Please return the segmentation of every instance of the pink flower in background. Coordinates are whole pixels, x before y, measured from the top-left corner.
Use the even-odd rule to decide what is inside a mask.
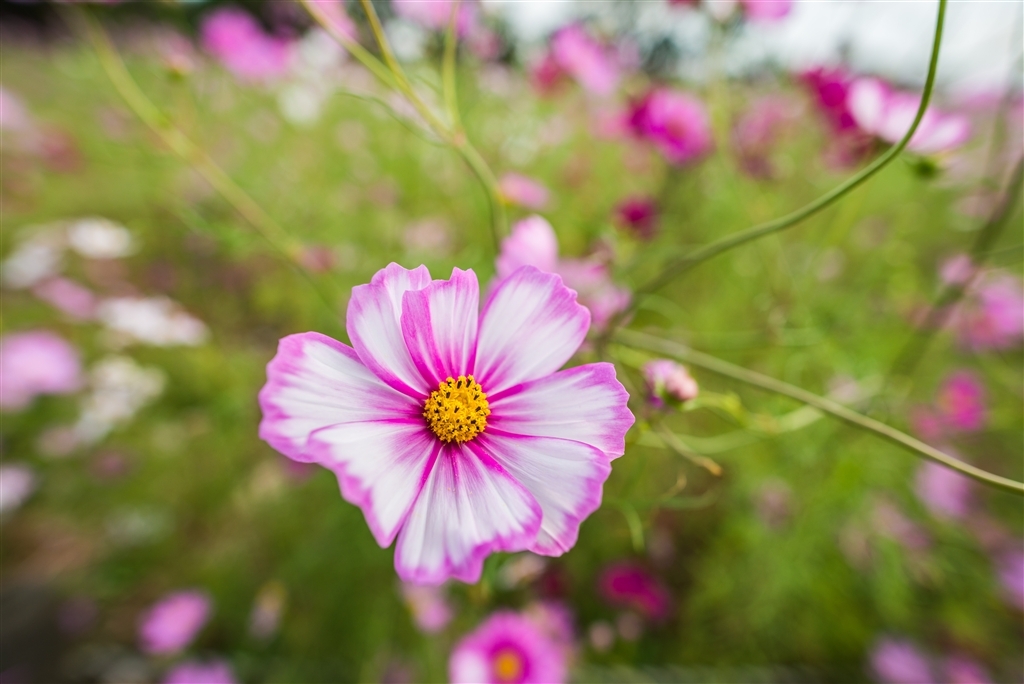
[[[345,3],[338,0],[309,0],[320,14],[332,28],[353,41],[358,42],[359,38],[358,30],[355,23],[348,15],[345,10]]]
[[[983,665],[963,655],[955,655],[946,659],[943,666],[945,677],[943,681],[949,684],[992,684],[992,680]]]
[[[851,80],[851,76],[842,68],[817,67],[803,72],[800,76],[800,81],[810,90],[815,104],[836,133],[849,133],[858,131],[857,124],[848,106],[847,101]]]
[[[997,560],[997,569],[998,577],[1003,589],[1004,595],[1009,603],[1020,610],[1024,610],[1024,550],[1022,546],[1023,542],[1018,539],[1016,549],[1003,553]]]
[[[631,127],[635,135],[650,142],[673,164],[685,164],[704,156],[711,151],[713,144],[710,122],[702,101],[686,93],[660,88],[650,92],[632,107],[629,117]]]
[[[422,632],[430,634],[443,630],[453,618],[453,612],[442,587],[407,584],[402,584],[401,593],[412,614],[413,620],[416,625]]]
[[[983,427],[987,417],[984,387],[976,375],[968,371],[957,371],[948,376],[938,390],[936,405],[946,424],[959,431],[976,431]]]
[[[384,548],[396,539],[395,566],[401,580],[434,585],[453,577],[470,583],[479,580],[484,558],[494,551],[530,550],[541,555],[559,556],[574,546],[580,524],[599,504],[612,459],[624,453],[624,435],[634,420],[611,363],[590,364],[558,372],[584,341],[591,316],[559,278],[528,266],[515,270],[492,289],[481,313],[476,273],[455,269],[450,280],[432,280],[425,265],[411,271],[394,264],[378,272],[369,284],[354,287],[346,319],[353,348],[314,332],[285,337],[268,368],[268,382],[258,396],[263,413],[260,436],[283,454],[299,461],[320,463],[337,474],[343,498],[361,507],[376,541]]]
[[[918,468],[915,484],[915,491],[931,512],[937,515],[961,520],[970,512],[973,496],[973,485],[970,479],[951,469],[934,462],[925,462]],[[946,451],[950,451],[947,446]]]
[[[627,229],[643,240],[649,240],[653,238],[656,232],[659,215],[658,207],[655,199],[650,197],[629,197],[620,202],[614,209],[614,214],[617,224]]]
[[[740,0],[741,5],[743,6],[744,14],[749,20],[757,22],[770,22],[779,20],[789,15],[793,5],[793,0]]]
[[[762,98],[754,102],[736,124],[732,132],[732,145],[743,171],[755,178],[771,178],[776,174],[771,159],[771,155],[779,137],[797,118],[798,112],[791,102],[776,96]]]
[[[567,670],[564,652],[526,617],[509,611],[501,611],[492,614],[487,620],[456,644],[449,661],[449,679],[454,684],[508,683],[531,684],[559,684],[567,680]]]
[[[630,302],[630,292],[613,284],[605,264],[596,261],[579,259],[559,259],[557,240],[553,228],[545,219],[539,216],[531,216],[516,223],[512,228],[511,235],[503,240],[501,251],[496,261],[496,278],[500,281],[506,278],[521,266],[533,266],[543,271],[560,275],[566,284],[578,292],[580,303],[590,311],[592,328],[601,329],[606,326],[613,316],[624,310]]]
[[[944,434],[944,427],[942,418],[935,410],[928,406],[918,406],[910,410],[910,421],[914,433],[923,440],[930,443],[936,443]]]
[[[211,610],[211,601],[206,593],[195,590],[185,590],[169,594],[154,605],[141,617],[139,624],[139,636],[141,649],[148,654],[161,655],[176,653],[186,648],[194,639],[209,617]]]
[[[920,104],[920,95],[893,90],[889,85],[876,78],[859,78],[851,83],[847,96],[847,106],[858,127],[866,133],[892,144],[899,142],[910,128]],[[971,131],[970,122],[965,116],[943,113],[929,106],[908,146],[910,150],[924,155],[945,152],[961,146],[969,139]]]
[[[77,350],[65,340],[52,332],[40,330],[7,334],[0,339],[0,409],[15,411],[26,408],[36,396],[44,394],[67,394],[78,390],[82,384],[81,367]]]
[[[36,489],[37,485],[37,478],[34,470],[26,464],[9,462],[0,465],[0,514],[11,512],[20,508]]]
[[[568,606],[561,602],[548,600],[534,602],[526,606],[522,614],[529,620],[550,640],[562,650],[566,658],[571,658],[574,648],[575,632],[573,616]]]
[[[992,272],[986,274],[970,287],[966,296],[955,308],[948,322],[963,346],[978,351],[1010,348],[1020,344],[1024,337],[1024,286],[1019,278],[1005,273]]]
[[[690,375],[686,367],[673,361],[665,359],[651,360],[643,365],[642,372],[649,391],[651,400],[657,405],[664,405],[666,400],[678,402],[684,402],[696,398],[699,392],[698,384]]]
[[[202,47],[222,63],[228,70],[241,80],[255,82],[272,80],[285,75],[291,56],[291,46],[287,41],[266,34],[255,19],[248,12],[232,7],[225,7],[214,11],[204,16],[200,30]]]
[[[543,209],[549,203],[550,195],[548,188],[538,181],[525,175],[514,173],[507,173],[499,180],[499,189],[503,197],[510,203],[530,209],[537,210]]]
[[[34,123],[27,107],[19,96],[6,88],[0,87],[0,131],[25,132],[30,130],[34,127]]]
[[[214,660],[209,662],[187,661],[177,665],[168,672],[162,680],[163,684],[234,684],[238,683],[228,662],[221,660]]]
[[[591,36],[587,32],[581,25],[574,24],[559,30],[553,37],[551,43],[551,58],[555,64],[587,90],[598,95],[609,95],[616,89],[619,79],[618,69],[613,55]]]
[[[883,637],[877,641],[870,656],[871,668],[878,681],[884,684],[930,684],[934,681],[929,662],[921,652],[909,641],[887,637]]]
[[[97,298],[90,290],[67,278],[58,277],[41,282],[32,288],[32,293],[41,300],[50,304],[72,318],[80,320],[88,320],[95,315],[97,304]]]
[[[968,283],[975,274],[976,268],[970,256],[966,254],[957,254],[945,260],[940,267],[940,278],[945,284],[952,285],[963,285]]]
[[[630,608],[653,620],[661,620],[668,617],[672,609],[672,597],[667,588],[656,578],[640,566],[626,561],[610,565],[603,571],[599,580],[599,588],[603,597],[613,606]]]
[[[548,95],[555,91],[564,78],[565,74],[551,53],[547,52],[538,60],[531,65],[529,70],[530,80],[535,89],[542,95]]]
[[[455,4],[454,0],[392,0],[392,7],[397,15],[430,29],[441,31],[447,30],[450,21],[452,10]],[[465,0],[459,4],[456,22],[456,31],[459,36],[463,37],[472,32],[477,26],[476,8],[473,3]]]

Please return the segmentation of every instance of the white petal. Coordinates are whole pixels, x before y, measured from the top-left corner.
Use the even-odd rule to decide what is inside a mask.
[[[402,328],[405,341],[415,364],[430,387],[435,390],[437,385],[448,378],[471,373],[476,350],[479,302],[479,286],[473,270],[465,271],[455,268],[449,281],[435,281],[422,290],[405,292],[403,299]]]
[[[879,80],[871,78],[863,78],[853,81],[847,94],[847,106],[856,123],[861,130],[871,134],[878,135],[885,118],[889,94],[888,88]]]

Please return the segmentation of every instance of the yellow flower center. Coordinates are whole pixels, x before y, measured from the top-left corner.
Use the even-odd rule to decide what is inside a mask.
[[[494,664],[493,666],[495,678],[497,682],[505,683],[517,682],[521,680],[524,673],[524,664],[521,655],[514,650],[506,648],[498,652],[494,658]]]
[[[432,431],[444,442],[456,441],[460,444],[471,440],[485,429],[490,412],[485,392],[470,374],[454,379],[450,377],[439,384],[439,389],[433,392],[424,405],[423,415]]]

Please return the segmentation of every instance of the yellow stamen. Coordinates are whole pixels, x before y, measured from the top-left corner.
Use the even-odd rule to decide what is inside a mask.
[[[446,381],[439,383],[439,389],[433,392],[425,403],[423,415],[432,431],[444,442],[456,441],[461,444],[470,440],[483,431],[487,423],[487,417],[490,413],[486,395],[478,383],[470,376],[460,376],[456,379],[449,377]]]
[[[521,655],[514,650],[506,648],[498,652],[494,658],[493,668],[496,681],[501,683],[510,682],[519,682],[524,673],[524,664]]]

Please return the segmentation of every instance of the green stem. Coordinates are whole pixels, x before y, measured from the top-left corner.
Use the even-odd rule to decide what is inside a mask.
[[[340,44],[383,83],[392,88],[398,87],[388,68],[358,43],[342,32],[338,28],[321,9],[315,0],[298,0],[313,18],[334,40]]]
[[[622,330],[617,335],[616,340],[623,345],[654,352],[689,363],[726,377],[772,392],[786,396],[816,408],[839,419],[856,428],[871,432],[923,457],[955,470],[980,482],[1024,496],[1024,483],[1019,482],[993,474],[959,460],[883,423],[856,412],[841,404],[794,386],[691,349],[683,345],[634,331]]]
[[[444,97],[449,120],[453,131],[462,131],[462,126],[458,106],[456,77],[457,27],[458,12],[460,2],[456,0],[452,4],[450,17],[446,32],[442,68],[442,78]]]

